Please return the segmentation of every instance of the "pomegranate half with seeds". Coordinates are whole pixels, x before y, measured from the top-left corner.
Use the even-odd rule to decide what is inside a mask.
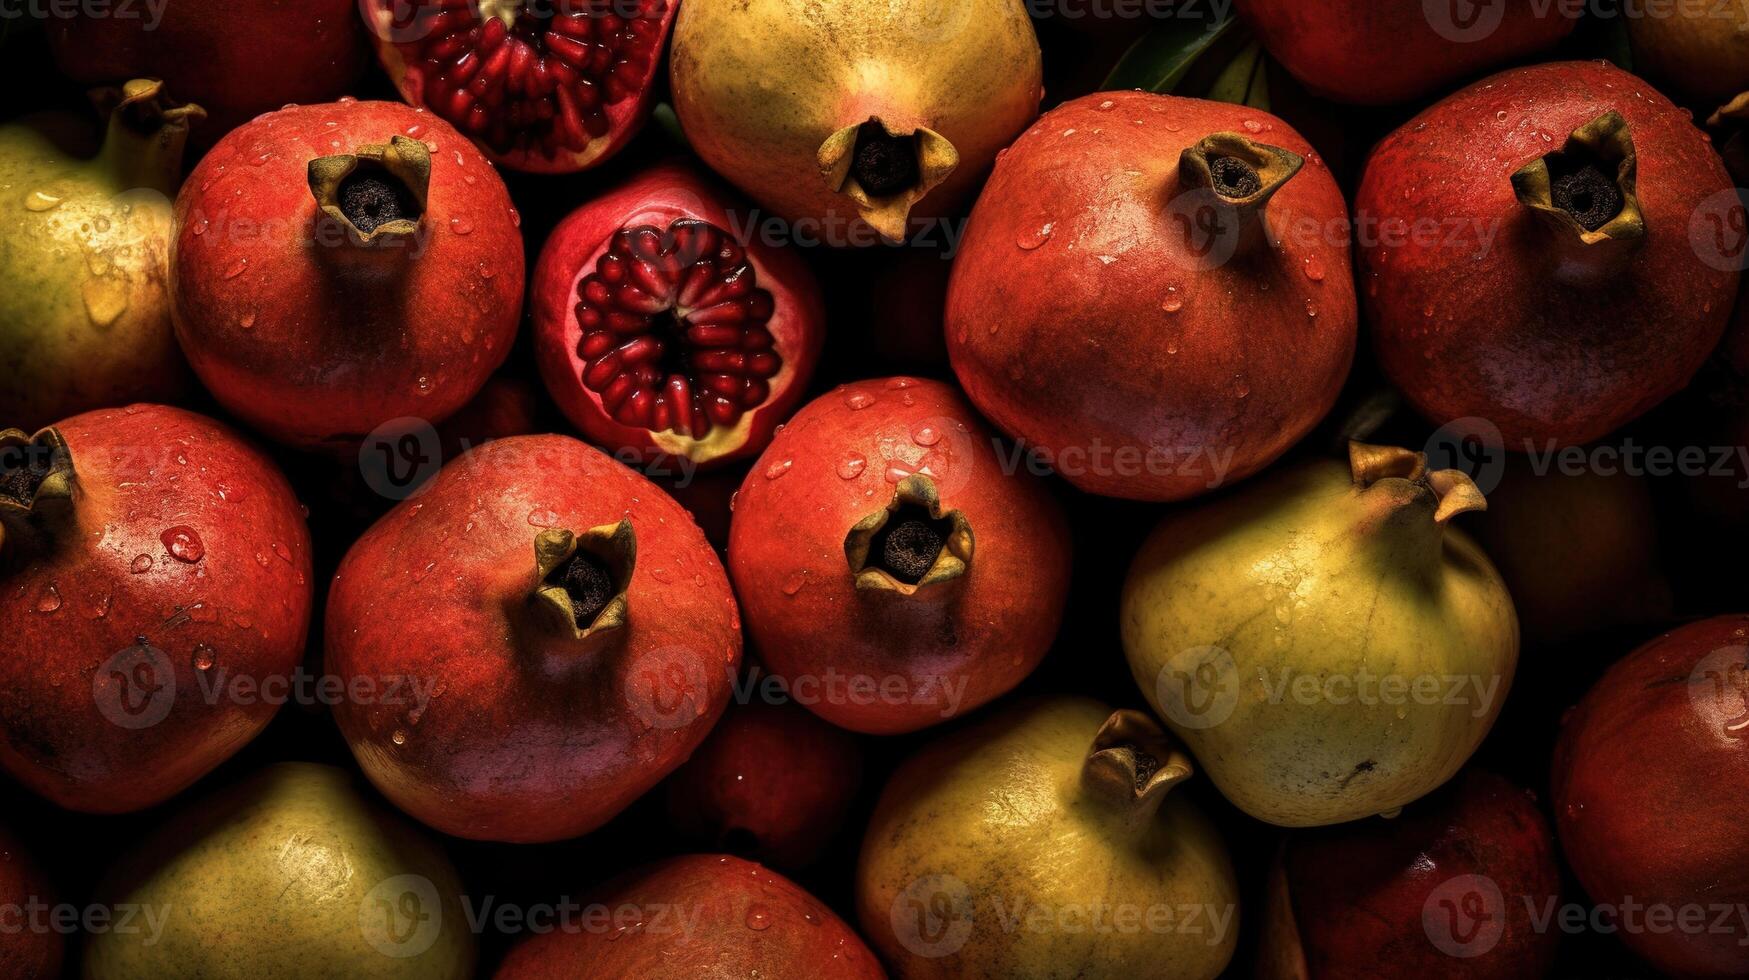
[[[679,0],[363,0],[360,5],[382,64],[408,102],[428,107],[473,139],[496,163],[527,172],[560,173],[582,171],[603,161],[625,146],[647,119],[653,100],[653,84]]]
[[[867,734],[913,732],[972,710],[1010,691],[1038,665],[1054,640],[1067,596],[1071,546],[1064,517],[1042,478],[1012,468],[989,430],[956,388],[938,382],[891,378],[857,382],[827,393],[798,412],[756,463],[735,500],[728,563],[754,648],[766,668],[785,681],[791,698],[832,723]]]
[[[537,359],[549,391],[565,414],[589,439],[611,451],[688,460],[695,465],[716,465],[758,453],[803,395],[823,344],[823,304],[813,275],[793,252],[742,237],[735,216],[750,213],[687,166],[666,163],[585,205],[565,219],[547,240],[534,274],[532,303]]]

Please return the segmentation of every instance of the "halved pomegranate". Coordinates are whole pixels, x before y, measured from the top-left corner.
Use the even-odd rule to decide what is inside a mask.
[[[678,5],[677,0],[362,0],[361,6],[380,61],[408,102],[430,108],[475,140],[493,161],[515,169],[540,173],[570,173],[597,165],[624,146],[647,119],[652,103],[652,85]]]
[[[684,164],[661,165],[580,208],[562,222],[547,241],[535,271],[532,300],[537,358],[546,386],[567,417],[591,440],[613,452],[640,454],[649,463],[667,457],[714,466],[759,453],[803,395],[823,344],[823,304],[813,274],[796,255],[771,245],[742,239],[731,212],[752,213]]]

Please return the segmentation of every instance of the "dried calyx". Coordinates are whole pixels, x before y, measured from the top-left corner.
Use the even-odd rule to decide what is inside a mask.
[[[1142,826],[1154,816],[1171,789],[1191,776],[1194,770],[1188,753],[1151,718],[1138,711],[1122,710],[1112,713],[1095,736],[1082,770],[1082,786],[1089,794],[1115,810],[1127,826]]]
[[[40,504],[49,500],[71,499],[75,479],[71,454],[64,439],[57,429],[48,428],[32,436],[19,429],[0,430],[0,547],[4,546],[9,524],[20,524],[36,512]]]
[[[424,142],[396,134],[387,144],[361,146],[353,153],[317,158],[308,164],[308,184],[324,219],[345,231],[348,241],[367,246],[398,242],[417,235],[425,210],[431,171],[430,151]]]
[[[1264,238],[1262,215],[1272,197],[1303,168],[1304,159],[1291,151],[1251,140],[1236,133],[1225,132],[1209,135],[1182,152],[1178,171],[1185,191],[1206,191],[1208,200],[1196,199],[1196,205],[1212,204],[1219,235],[1232,236],[1235,254],[1253,247]]]
[[[905,239],[911,209],[952,174],[959,164],[959,153],[950,141],[930,129],[920,127],[908,132],[892,130],[876,116],[839,129],[822,144],[817,155],[821,173],[830,188],[855,203],[860,217],[887,240],[897,242]]]
[[[1385,480],[1401,480],[1430,491],[1437,500],[1434,518],[1436,524],[1443,525],[1458,514],[1486,509],[1486,498],[1469,475],[1459,470],[1427,471],[1427,455],[1398,447],[1378,446],[1352,441],[1349,446],[1350,465],[1355,486],[1364,491]]]
[[[1643,242],[1646,229],[1637,194],[1637,159],[1629,125],[1619,113],[1610,111],[1574,131],[1562,148],[1529,163],[1511,177],[1517,199],[1552,231],[1556,278],[1576,284],[1595,284],[1612,274]]]
[[[627,595],[636,559],[636,537],[629,519],[622,519],[618,524],[599,526],[579,534],[563,529],[546,529],[535,537],[537,582],[532,601],[552,625],[578,639],[607,636],[624,626],[630,613]]]
[[[1708,120],[1708,126],[1718,134],[1715,140],[1730,172],[1740,185],[1749,184],[1749,91],[1738,96],[1712,114]]]
[[[890,591],[910,595],[925,587],[956,580],[968,572],[973,558],[973,533],[969,522],[959,510],[943,512],[935,483],[924,475],[910,475],[900,482],[887,506],[857,522],[844,541],[848,565],[858,590]]]

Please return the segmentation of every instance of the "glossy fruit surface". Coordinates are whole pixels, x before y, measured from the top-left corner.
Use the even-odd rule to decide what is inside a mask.
[[[688,838],[709,849],[727,851],[786,869],[807,868],[841,827],[862,779],[862,749],[852,736],[791,703],[769,703],[757,700],[731,709],[696,753],[668,780],[667,803],[670,822]]]
[[[347,552],[331,588],[326,622],[328,671],[348,681],[405,677],[397,698],[350,699],[336,707],[335,718],[365,773],[389,799],[422,822],[459,837],[517,842],[557,841],[593,830],[661,780],[698,747],[725,707],[741,650],[738,613],[717,557],[685,511],[647,480],[573,438],[547,435],[498,439],[448,464],[422,494],[392,509]]]
[[[1433,795],[1410,806],[1395,821],[1345,825],[1289,837],[1271,875],[1258,980],[1311,980],[1367,976],[1388,963],[1391,975],[1441,980],[1536,980],[1549,975],[1561,936],[1559,928],[1538,918],[1559,905],[1561,884],[1552,831],[1532,795],[1489,773],[1469,769]]]
[[[350,449],[379,425],[403,417],[439,422],[467,402],[505,358],[518,327],[525,271],[519,220],[499,175],[466,140],[435,116],[397,103],[344,101],[272,112],[232,132],[204,157],[178,196],[173,291],[177,337],[201,381],[229,411],[276,439],[301,448]]]
[[[372,35],[379,60],[408,102],[429,108],[474,140],[491,159],[510,168],[539,173],[566,173],[587,169],[609,158],[636,134],[649,115],[654,96],[656,71],[680,0],[618,0],[614,3],[582,2],[528,3],[517,0],[483,0],[471,3],[443,0],[360,0],[359,8]]]
[[[1553,803],[1562,850],[1591,900],[1624,912],[1631,897],[1643,913],[1637,928],[1624,927],[1620,938],[1632,950],[1667,975],[1687,977],[1739,977],[1749,972],[1749,926],[1734,916],[1720,918],[1716,911],[1749,902],[1749,841],[1741,833],[1741,802],[1749,791],[1749,616],[1729,615],[1695,622],[1645,644],[1612,667],[1566,719],[1552,772]],[[1672,921],[1695,921],[1696,909],[1705,910],[1701,927],[1648,928],[1654,906]],[[1627,752],[1644,762],[1628,768],[1619,763]]]
[[[765,207],[834,245],[901,241],[916,229],[915,220],[948,217],[970,196],[996,156],[1036,115],[1042,93],[1042,67],[1037,39],[1025,5],[1017,0],[921,0],[897,5],[886,0],[847,0],[825,5],[806,0],[752,0],[740,3],[685,3],[675,28],[671,70],[674,107],[694,152]]]
[[[272,462],[222,425],[178,408],[138,405],[79,415],[29,437],[17,429],[0,432],[0,634],[18,655],[0,658],[0,764],[18,781],[64,808],[101,813],[126,812],[159,803],[183,789],[241,748],[268,724],[280,702],[261,695],[267,682],[285,683],[303,655],[311,603],[309,534],[297,500]]]
[[[10,913],[9,929],[0,934],[0,973],[14,980],[53,980],[61,976],[65,942],[61,932],[54,929],[48,912],[56,903],[56,898],[36,863],[11,834],[0,828],[0,902]]]
[[[169,105],[161,83],[140,80],[104,96],[111,109],[101,146],[83,120],[60,113],[35,114],[0,128],[0,184],[21,190],[22,206],[10,208],[0,232],[0,263],[10,287],[0,294],[0,417],[6,424],[32,430],[78,412],[140,400],[175,401],[187,385],[188,373],[173,336],[167,285],[172,221],[170,198],[181,181],[182,152],[191,124],[199,125],[205,113],[198,107]]]
[[[1672,4],[1657,14],[1627,18],[1636,71],[1680,94],[1709,104],[1721,104],[1749,91],[1749,8],[1733,3]]]
[[[1035,449],[1078,488],[1102,495],[1157,501],[1184,499],[1259,471],[1305,434],[1332,406],[1352,360],[1357,327],[1344,198],[1305,140],[1272,116],[1239,106],[1131,92],[1104,92],[1066,103],[1041,118],[1002,158],[973,213],[950,285],[945,327],[952,367],[973,403],[1001,429]]]
[[[894,773],[871,820],[858,870],[857,903],[860,924],[897,975],[909,978],[991,977],[1171,978],[1212,980],[1227,966],[1238,940],[1238,887],[1225,844],[1215,826],[1176,786],[1193,775],[1188,757],[1153,721],[1137,711],[1115,712],[1087,698],[1062,697],[1015,704],[926,747]],[[1122,922],[1151,925],[1116,929]]]
[[[1685,113],[1635,77],[1604,63],[1546,64],[1502,73],[1433,105],[1380,144],[1368,164],[1355,207],[1376,232],[1362,243],[1364,293],[1378,358],[1391,380],[1417,409],[1438,424],[1477,417],[1498,430],[1513,452],[1589,442],[1608,434],[1684,386],[1720,340],[1737,294],[1745,218],[1718,157]]]
[[[1521,0],[1479,5],[1430,0],[1426,3],[1336,0],[1311,5],[1293,0],[1234,0],[1239,13],[1256,32],[1272,56],[1313,93],[1339,102],[1386,105],[1432,96],[1473,75],[1547,49],[1573,31],[1579,18],[1568,6]]]
[[[1510,686],[1518,654],[1517,621],[1500,576],[1477,546],[1447,521],[1484,503],[1472,482],[1456,471],[1427,472],[1422,454],[1355,443],[1348,466],[1322,460],[1289,470],[1200,507],[1171,514],[1152,532],[1133,563],[1122,594],[1123,645],[1138,686],[1230,801],[1256,818],[1282,826],[1319,826],[1388,813],[1427,794],[1454,775],[1488,732]]]
[[[532,306],[538,364],[550,394],[587,438],[623,458],[714,466],[757,454],[802,398],[824,342],[824,309],[810,269],[790,250],[741,237],[746,209],[688,165],[670,164],[651,169],[573,212],[546,242],[534,275]]]
[[[356,776],[334,767],[296,762],[275,764],[190,806],[134,847],[98,890],[111,904],[153,910],[160,927],[93,932],[84,950],[84,976],[93,980],[162,976],[289,978],[319,976],[459,980],[472,976],[476,942],[463,912],[463,884],[441,849],[420,831],[372,800]]]
[[[886,974],[855,932],[822,903],[785,878],[752,863],[729,856],[695,855],[673,858],[633,871],[595,890],[587,900],[613,909],[630,908],[644,911],[638,928],[549,932],[526,941],[512,951],[495,976],[499,980],[555,980],[586,976],[603,980],[740,980],[751,977],[883,980]],[[654,912],[668,909],[665,925]]]
[[[754,465],[735,501],[728,564],[743,606],[752,647],[765,667],[785,681],[794,699],[827,720],[855,731],[886,734],[918,730],[970,710],[1008,692],[1039,663],[1055,638],[1067,595],[1070,562],[1067,524],[1043,480],[1009,466],[990,433],[956,389],[942,383],[901,377],[857,382],[823,395],[797,413]]]
[[[293,103],[323,102],[341,96],[361,75],[368,57],[353,0],[180,0],[173,3],[75,6],[75,15],[47,17],[47,38],[60,72],[84,85],[116,84],[134,78],[162,79],[176,97],[199,103],[212,114],[211,125],[196,131],[194,138],[204,146],[256,115]]]

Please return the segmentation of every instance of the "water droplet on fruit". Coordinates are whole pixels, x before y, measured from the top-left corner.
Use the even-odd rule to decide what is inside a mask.
[[[859,411],[870,407],[876,403],[875,397],[865,392],[848,392],[844,399],[845,405],[853,411]]]
[[[1051,237],[1054,231],[1054,222],[1047,221],[1036,227],[1028,230],[1022,231],[1016,241],[1017,246],[1023,250],[1034,250],[1044,245]]]
[[[160,534],[160,538],[170,556],[183,563],[196,563],[204,557],[204,545],[196,531],[187,525],[178,525],[165,530]]]
[[[153,564],[153,559],[150,555],[142,553],[136,556],[130,564],[129,569],[131,574],[141,574],[150,570]]]
[[[837,475],[846,480],[853,480],[862,474],[866,468],[867,460],[862,454],[851,451],[840,461],[836,469]]]
[[[1162,310],[1168,313],[1175,313],[1180,311],[1184,305],[1183,299],[1178,293],[1178,288],[1174,286],[1167,289],[1167,295],[1161,306]]]
[[[527,517],[527,521],[531,526],[544,527],[554,527],[558,525],[560,519],[558,514],[550,509],[538,508],[530,511]]]
[[[257,316],[255,312],[251,311],[244,314],[239,318],[238,323],[239,327],[244,330],[251,330],[255,324]]]
[[[768,911],[759,906],[754,906],[748,909],[745,921],[747,927],[755,931],[764,931],[772,925],[772,916]]]
[[[111,326],[128,308],[130,303],[129,288],[125,281],[109,277],[86,279],[82,287],[81,292],[87,316],[95,327],[104,328]]]
[[[209,222],[204,218],[200,218],[192,226],[192,234],[198,237],[205,234],[209,226]]]
[[[54,209],[61,203],[62,198],[41,190],[34,190],[26,197],[25,206],[28,211],[35,212],[42,212]]]
[[[35,609],[40,613],[51,613],[61,608],[62,604],[62,598],[56,586],[51,583],[44,588],[37,598]]]
[[[112,605],[113,597],[107,593],[95,599],[90,615],[90,619],[102,619],[106,617]]]
[[[1324,267],[1321,261],[1316,255],[1306,257],[1303,264],[1304,272],[1308,279],[1315,281],[1324,281],[1326,274]]]
[[[793,465],[793,460],[789,459],[775,462],[766,468],[764,475],[767,480],[774,480],[779,478],[789,472]]]
[[[885,472],[884,476],[887,482],[893,484],[898,484],[913,474],[912,472],[898,465],[888,466]]]
[[[1242,122],[1243,127],[1247,132],[1255,134],[1262,132],[1265,127],[1259,121],[1252,119],[1247,119]]]
[[[243,274],[248,268],[249,262],[247,258],[239,258],[236,262],[227,269],[224,274],[224,279],[233,279]]]
[[[193,665],[197,670],[204,671],[211,670],[216,661],[216,654],[214,648],[209,645],[203,643],[195,646],[193,653]]]
[[[461,216],[451,217],[449,224],[453,233],[460,236],[465,236],[471,233],[473,229],[473,225]]]
[[[426,376],[419,376],[416,382],[416,387],[420,395],[429,394],[433,386],[431,380]]]
[[[1314,300],[1309,298],[1305,302],[1305,307],[1308,318],[1316,318],[1318,315],[1318,310]]]
[[[404,745],[407,739],[407,733],[403,730],[397,729],[392,734],[391,739],[394,745],[399,746]]]
[[[924,425],[912,431],[912,439],[917,445],[927,447],[936,445],[940,442],[941,434],[939,430],[927,425]]]
[[[664,568],[654,568],[651,572],[651,577],[661,583],[667,584],[673,582],[673,574]]]

